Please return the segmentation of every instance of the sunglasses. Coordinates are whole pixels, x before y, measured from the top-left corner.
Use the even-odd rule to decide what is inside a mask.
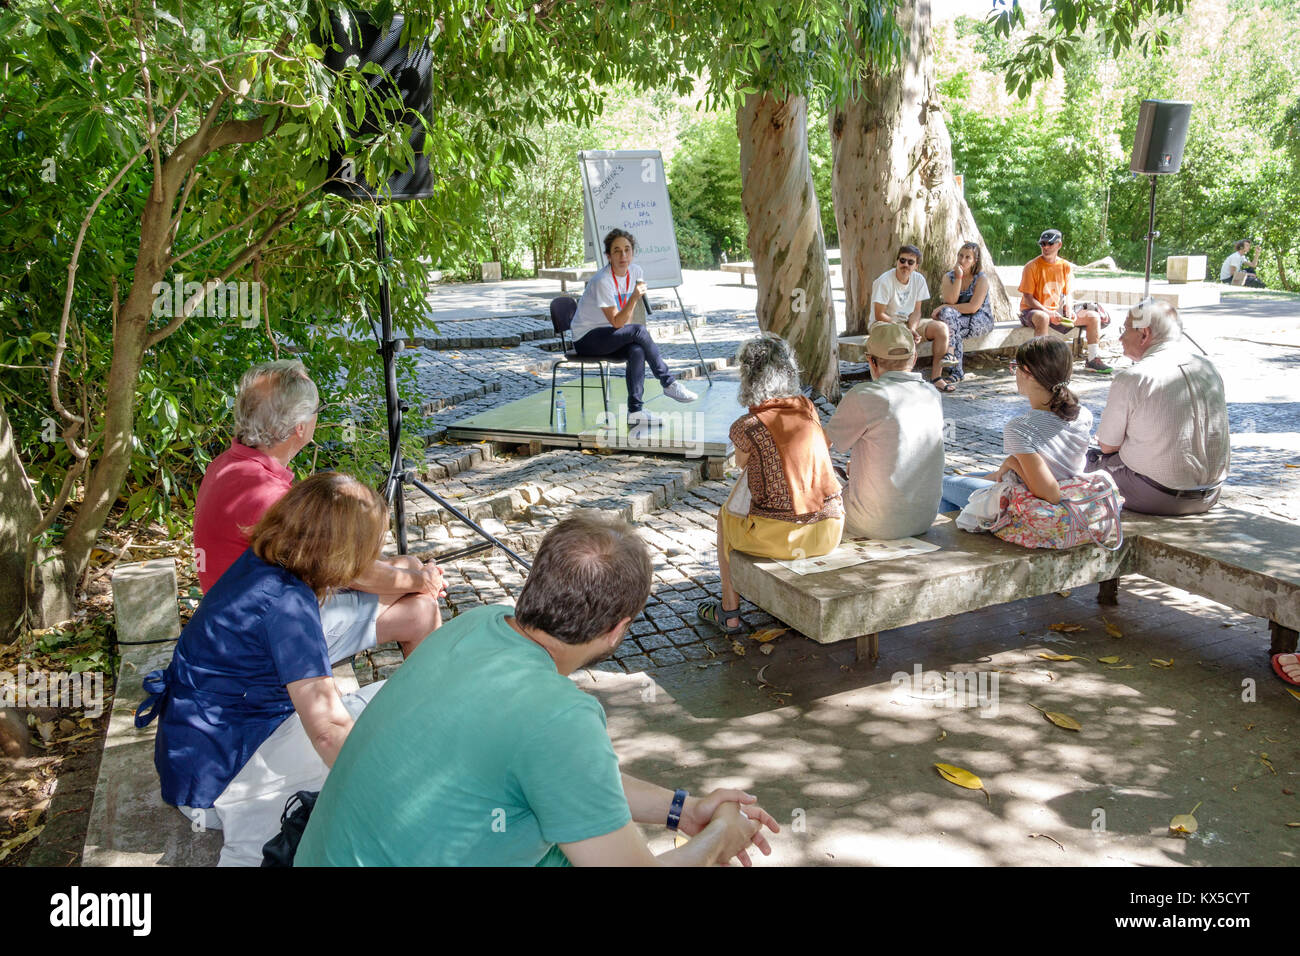
[[[897,261],[901,264],[911,265],[915,265],[917,260],[913,258],[911,258],[900,256]]]

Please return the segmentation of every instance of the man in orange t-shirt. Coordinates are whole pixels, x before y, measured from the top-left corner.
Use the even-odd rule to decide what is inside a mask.
[[[1022,294],[1020,318],[1022,325],[1033,328],[1037,336],[1045,335],[1049,327],[1063,335],[1078,327],[1084,328],[1089,356],[1085,364],[1088,369],[1103,374],[1110,374],[1113,370],[1099,355],[1100,315],[1094,310],[1073,307],[1071,298],[1072,264],[1059,256],[1063,236],[1058,229],[1047,229],[1041,234],[1039,242],[1042,253],[1023,268],[1019,289]]]

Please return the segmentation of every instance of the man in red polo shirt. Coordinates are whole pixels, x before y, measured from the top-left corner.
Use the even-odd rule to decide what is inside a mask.
[[[253,366],[241,380],[235,406],[235,438],[230,448],[215,459],[206,470],[196,500],[194,530],[195,552],[201,590],[207,592],[248,546],[248,533],[269,507],[288,491],[294,478],[287,464],[314,436],[319,405],[318,391],[300,361],[281,360]],[[406,655],[442,623],[437,598],[444,591],[440,569],[408,555],[378,561],[349,588],[332,595],[321,607],[321,620],[332,662],[343,660],[377,643],[397,641]]]

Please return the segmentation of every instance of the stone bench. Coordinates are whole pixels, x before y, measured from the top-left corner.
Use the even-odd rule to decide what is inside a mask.
[[[964,532],[943,515],[921,538],[939,546],[939,551],[802,576],[774,562],[733,551],[731,569],[737,591],[760,608],[821,644],[856,639],[858,657],[877,660],[879,632],[1098,582],[1100,602],[1115,604],[1120,575],[1133,572],[1269,620],[1273,636],[1272,654],[1295,650],[1300,618],[1300,527],[1220,507],[1205,515],[1174,518],[1123,515],[1125,541],[1116,553],[1090,546],[1061,551],[1022,548],[989,535]]]
[[[741,262],[730,262],[720,264],[719,269],[725,272],[739,274],[741,278],[741,286],[745,285],[745,277],[755,275],[754,263],[746,260]],[[828,262],[829,274],[832,281],[838,279],[840,272],[838,264],[839,260],[839,249],[828,250]]]
[[[1033,329],[1022,325],[1018,320],[998,323],[988,334],[963,339],[963,349],[966,354],[1014,348],[1030,340],[1034,335]],[[839,347],[839,358],[844,361],[865,362],[869,359],[866,349],[867,335],[846,335],[837,339]],[[1084,340],[1081,327],[1064,334],[1049,329],[1048,334],[1061,338],[1071,344],[1076,353],[1081,353]],[[1123,323],[1122,317],[1118,317],[1111,311],[1111,325],[1101,331],[1102,340],[1116,336]],[[924,340],[917,346],[917,359],[932,357],[931,341]]]
[[[595,264],[589,263],[577,268],[546,268],[538,270],[538,277],[542,278],[559,280],[561,285],[561,292],[567,292],[567,282],[585,282],[600,270]]]
[[[174,558],[117,567],[112,582],[118,642],[163,641],[150,644],[121,644],[118,677],[83,850],[82,866],[215,866],[222,846],[221,832],[198,830],[162,798],[153,756],[157,721],[142,730],[134,727],[134,709],[144,698],[143,679],[150,671],[167,668],[180,631]],[[350,661],[334,668],[341,693],[355,692],[358,686]]]

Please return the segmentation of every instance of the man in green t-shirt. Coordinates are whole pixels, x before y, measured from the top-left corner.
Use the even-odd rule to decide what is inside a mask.
[[[296,855],[295,865],[706,865],[736,859],[748,866],[747,846],[771,852],[761,827],[778,832],[777,823],[741,790],[716,790],[698,799],[620,774],[600,704],[571,681],[568,674],[611,656],[649,596],[653,569],[644,543],[624,521],[590,514],[566,518],[543,539],[516,608],[488,605],[457,616],[416,649],[357,720],[322,790]],[[694,838],[659,857],[652,855],[635,823],[666,825]]]

